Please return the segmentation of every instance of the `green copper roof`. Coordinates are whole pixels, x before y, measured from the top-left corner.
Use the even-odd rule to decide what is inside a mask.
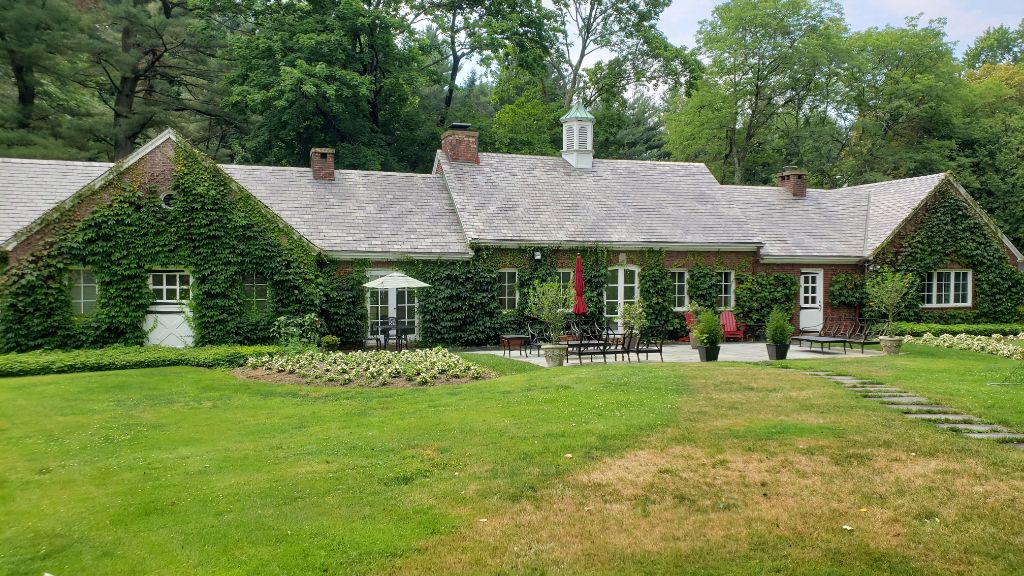
[[[595,119],[593,115],[589,112],[583,104],[576,102],[572,106],[568,113],[559,119],[563,122],[574,120],[581,120],[594,121]]]

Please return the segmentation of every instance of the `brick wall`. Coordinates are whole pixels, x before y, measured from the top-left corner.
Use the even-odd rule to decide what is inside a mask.
[[[855,264],[761,264],[757,267],[759,272],[788,274],[794,277],[799,281],[800,275],[803,270],[815,270],[819,269],[823,271],[821,291],[823,318],[824,322],[858,320],[860,311],[852,307],[833,307],[829,302],[828,295],[832,280],[836,275],[845,274],[855,274],[859,275],[863,273],[863,266]],[[792,319],[794,325],[799,325],[799,309],[796,307]]]
[[[9,254],[9,263],[13,265],[33,253],[47,240],[57,236],[62,228],[84,219],[96,209],[109,203],[114,189],[118,186],[118,181],[109,181],[97,190],[87,193],[78,199],[71,209],[57,218],[48,222],[19,243]],[[174,142],[168,139],[133,164],[118,177],[141,190],[144,195],[159,196],[168,191],[172,183],[174,171]]]
[[[310,152],[310,165],[314,180],[335,180],[335,150],[331,148],[313,148]]]
[[[478,132],[463,130],[448,130],[441,135],[441,149],[446,155],[450,161],[468,162],[479,164],[480,160],[478,150]]]

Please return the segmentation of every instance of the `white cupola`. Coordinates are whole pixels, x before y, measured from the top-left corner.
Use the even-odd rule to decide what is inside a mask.
[[[593,160],[593,125],[595,119],[583,105],[577,102],[573,104],[569,112],[560,119],[563,126],[563,142],[562,157],[575,168],[591,168]]]

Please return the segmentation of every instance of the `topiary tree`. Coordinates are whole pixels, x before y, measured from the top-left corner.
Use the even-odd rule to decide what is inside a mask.
[[[567,311],[572,309],[573,301],[573,293],[570,289],[560,287],[558,283],[554,281],[536,282],[529,294],[525,310],[526,314],[542,322],[546,328],[545,332],[542,336],[546,342],[556,343],[563,330],[567,320]]]
[[[883,271],[873,275],[867,280],[866,289],[870,305],[886,314],[887,321],[882,330],[883,336],[893,337],[893,322],[897,310],[903,303],[906,297],[913,291],[917,284],[917,280],[912,274],[888,271]]]

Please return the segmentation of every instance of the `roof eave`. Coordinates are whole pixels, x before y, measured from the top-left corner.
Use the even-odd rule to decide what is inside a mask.
[[[761,256],[761,262],[768,264],[858,264],[866,259],[862,256],[828,256],[801,255],[797,256]]]
[[[400,252],[342,251],[336,250],[334,251],[322,251],[325,255],[336,260],[380,260],[384,261],[417,260],[467,260],[472,258],[474,254],[472,250],[465,252],[438,252],[434,253],[410,252]]]
[[[499,240],[473,239],[471,244],[502,248],[517,248],[541,246],[570,247],[601,247],[628,250],[660,249],[678,251],[732,251],[755,252],[765,244],[758,242],[716,243],[643,242],[613,242],[591,241],[560,241],[538,240],[523,241],[519,240]]]

